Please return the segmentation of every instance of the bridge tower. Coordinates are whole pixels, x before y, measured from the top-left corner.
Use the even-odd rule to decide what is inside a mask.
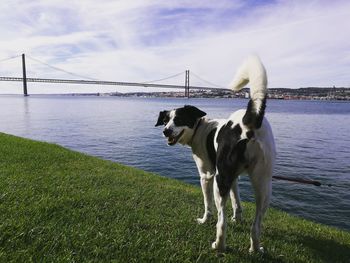
[[[189,98],[190,97],[189,86],[189,70],[186,70],[185,73],[186,73],[185,76],[185,97]]]
[[[26,70],[25,58],[25,54],[22,54],[22,61],[23,77],[23,90],[24,96],[28,96],[27,89],[27,85]]]

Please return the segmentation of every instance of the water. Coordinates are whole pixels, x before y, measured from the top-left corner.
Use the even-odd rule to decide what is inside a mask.
[[[194,105],[207,112],[210,118],[226,118],[235,110],[246,107],[248,100],[231,99],[155,99],[100,97],[38,96],[23,97],[19,96],[0,96],[0,131],[19,136],[56,143],[75,150],[117,162],[129,165],[194,184],[199,184],[198,174],[189,148],[181,146],[168,147],[161,133],[161,128],[154,127],[159,111],[179,107],[188,104]],[[350,103],[338,102],[294,101],[286,101],[268,100],[266,115],[273,127],[278,155],[275,175],[317,180],[325,184],[333,184],[335,187],[318,187],[279,181],[273,181],[273,191],[272,206],[302,217],[315,221],[345,229],[350,231],[350,128]],[[241,177],[240,184],[242,199],[252,201],[253,197],[248,177]]]

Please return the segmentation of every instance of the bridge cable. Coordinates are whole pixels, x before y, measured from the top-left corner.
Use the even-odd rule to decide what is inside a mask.
[[[20,57],[22,55],[16,55],[14,56],[13,56],[0,60],[0,63],[5,61],[10,60],[14,58]]]
[[[33,60],[40,63],[45,65],[56,70],[72,75],[76,77],[88,79],[97,81],[97,79],[90,78],[85,76],[81,75],[71,72],[68,71],[51,65],[42,61],[32,57],[28,55],[26,56]],[[141,82],[141,84],[148,84],[158,82],[164,80],[165,80],[176,77],[184,73],[184,71],[179,73],[178,73],[164,78],[150,81],[145,82]]]
[[[191,75],[193,75],[200,80],[210,85],[218,87],[219,88],[226,89],[228,88],[220,85],[218,85],[213,83],[202,78],[196,74],[192,71],[191,70]]]
[[[25,55],[28,57],[33,60],[49,67],[58,71],[60,71],[71,75],[77,77],[86,79],[93,80],[97,81],[97,79],[95,79],[85,76],[77,74],[74,73],[57,67],[51,65],[42,61],[32,57],[28,55]]]
[[[160,79],[150,81],[144,82],[139,83],[141,84],[149,84],[165,80],[173,78],[185,73],[185,71],[182,71],[182,72],[172,75],[171,76]]]

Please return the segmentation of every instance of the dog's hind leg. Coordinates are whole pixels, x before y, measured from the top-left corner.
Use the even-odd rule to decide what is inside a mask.
[[[209,177],[205,176],[201,176],[200,183],[201,181],[201,186],[203,194],[205,211],[204,210],[204,214],[202,218],[197,218],[197,222],[200,224],[202,224],[208,221],[208,220],[213,214],[214,205],[213,202],[213,176]]]
[[[225,206],[228,195],[228,192],[223,195],[220,192],[219,187],[217,183],[216,177],[214,180],[214,197],[216,206],[218,213],[218,219],[216,227],[216,238],[215,242],[212,243],[212,248],[217,250],[220,251],[224,251],[226,248],[226,231],[227,223],[225,211]]]
[[[260,247],[260,242],[261,226],[263,217],[269,205],[272,190],[272,186],[271,182],[272,178],[272,173],[271,169],[257,165],[253,172],[250,175],[251,180],[255,194],[256,205],[256,209],[254,221],[251,227],[251,237],[250,239],[251,243],[249,251],[252,252],[263,252],[263,247]]]
[[[233,210],[233,215],[231,219],[234,222],[241,222],[242,220],[242,208],[241,204],[239,191],[238,184],[238,176],[233,182],[231,187],[230,194],[231,201]]]

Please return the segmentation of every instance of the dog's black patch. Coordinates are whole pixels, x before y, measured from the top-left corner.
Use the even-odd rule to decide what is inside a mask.
[[[215,177],[218,185],[221,197],[227,195],[231,187],[232,183],[235,178],[237,172],[241,167],[244,163],[244,153],[246,149],[246,144],[249,139],[240,140],[242,132],[242,129],[238,123],[232,128],[233,122],[229,120],[220,130],[217,137],[218,148],[217,151],[216,165],[218,173]]]
[[[262,101],[262,103],[260,109],[257,111],[260,113],[257,113],[255,107],[254,108],[254,103],[252,99],[249,100],[246,112],[243,118],[243,124],[252,129],[258,129],[261,127],[263,119],[265,113],[266,105],[266,96]]]
[[[215,127],[208,135],[206,141],[206,147],[209,158],[213,169],[215,169],[216,161],[216,153],[214,145],[214,140],[215,134],[217,129]]]
[[[157,122],[155,125],[155,126],[166,125],[169,121],[170,117],[169,116],[170,111],[169,111],[163,110],[165,111],[161,111],[159,114]]]
[[[176,109],[175,113],[174,122],[176,126],[186,126],[192,129],[198,119],[206,115],[206,113],[193,106],[187,105],[184,106],[184,107]]]

